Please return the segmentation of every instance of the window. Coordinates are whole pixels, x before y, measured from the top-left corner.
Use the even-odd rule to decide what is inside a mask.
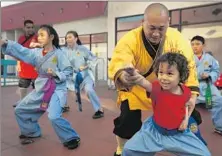
[[[201,7],[194,8],[188,9],[186,9],[182,10],[182,24],[186,25],[189,24],[201,23],[208,22],[208,23],[211,22],[218,21],[222,20],[222,4],[216,4],[216,5]]]
[[[135,16],[128,17],[118,18],[117,21],[117,31],[126,30],[130,30],[139,26],[142,24],[143,15],[139,15]]]
[[[96,55],[99,59],[98,60],[98,64],[95,73],[94,73],[96,80],[107,80],[107,33],[103,33],[99,34],[92,34],[91,37],[91,49],[92,53]]]
[[[79,35],[79,38],[82,44],[83,45],[87,47],[89,50],[90,48],[90,35]]]
[[[117,41],[118,41],[129,31],[120,31],[122,32],[118,32],[117,35]]]
[[[107,33],[102,33],[100,34],[92,34],[91,37],[92,43],[102,43],[107,42]]]
[[[177,26],[180,22],[180,11],[178,10],[174,11],[171,12],[171,16],[170,20],[171,18],[170,23],[172,25],[176,25],[177,23]]]
[[[90,44],[90,35],[79,35],[79,38],[83,45],[84,44]]]

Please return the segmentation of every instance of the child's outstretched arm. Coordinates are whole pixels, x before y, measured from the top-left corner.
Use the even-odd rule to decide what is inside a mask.
[[[34,66],[36,66],[36,62],[37,54],[38,49],[29,49],[25,47],[24,47],[16,42],[8,40],[9,41],[4,40],[0,40],[0,45],[2,49],[1,49],[3,53],[9,55],[18,59]]]
[[[125,71],[131,75],[128,77],[128,80],[133,81],[135,85],[138,85],[144,88],[147,92],[151,92],[152,90],[152,84],[142,76],[139,72],[139,71],[134,68],[130,68],[132,67],[128,68],[125,68]]]
[[[191,97],[189,101],[188,101],[186,105],[188,108],[188,119],[190,117],[195,107],[195,103],[196,99],[195,95],[191,95]],[[192,96],[193,96],[193,97],[192,98]]]
[[[184,119],[181,124],[179,128],[179,130],[183,131],[184,130],[187,128],[189,120],[188,113],[189,115],[188,110],[188,106],[186,105],[185,111],[185,115]]]

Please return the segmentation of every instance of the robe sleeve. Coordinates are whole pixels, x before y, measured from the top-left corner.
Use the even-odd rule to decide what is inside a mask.
[[[126,89],[118,78],[119,78],[120,75],[123,68],[127,65],[131,65],[135,66],[135,60],[134,53],[133,53],[137,43],[136,39],[134,38],[137,38],[132,35],[134,34],[130,32],[123,36],[117,44],[113,52],[113,54],[111,60],[109,64],[108,71],[108,75],[111,80],[114,80],[114,82],[118,90],[125,89]]]
[[[73,73],[73,69],[67,57],[64,53],[63,51],[59,52],[58,53],[58,63],[57,68],[55,72],[56,75],[55,80],[58,83],[66,81],[69,77],[71,77]]]
[[[3,53],[11,56],[16,58],[17,59],[32,65],[35,66],[36,66],[37,55],[38,55],[36,51],[40,50],[37,48],[33,49],[29,49],[25,47],[22,46],[16,42],[8,40],[8,43],[3,45],[2,47],[2,51]]]

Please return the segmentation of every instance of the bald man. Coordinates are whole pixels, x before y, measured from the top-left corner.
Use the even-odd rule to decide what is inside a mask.
[[[159,3],[153,3],[147,7],[144,13],[143,25],[130,31],[119,40],[114,50],[108,71],[110,79],[114,80],[116,86],[118,91],[118,97],[117,104],[120,108],[121,111],[120,116],[114,119],[114,129],[113,131],[116,136],[118,146],[114,156],[121,156],[122,150],[125,142],[133,136],[136,132],[140,130],[142,124],[141,117],[141,110],[152,110],[151,100],[144,89],[137,85],[134,85],[134,81],[129,81],[130,74],[125,69],[126,66],[130,66],[137,69],[146,79],[152,82],[157,78],[155,73],[153,71],[153,66],[157,58],[164,53],[171,52],[181,53],[186,57],[189,63],[190,74],[186,85],[192,90],[192,96],[190,100],[191,105],[189,107],[190,113],[194,109],[196,98],[199,93],[198,83],[195,63],[194,60],[194,55],[188,41],[184,39],[180,32],[175,29],[169,27],[169,11],[165,6]]]

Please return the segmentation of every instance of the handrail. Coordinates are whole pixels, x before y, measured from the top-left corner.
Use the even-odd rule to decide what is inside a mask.
[[[3,75],[1,73],[1,79],[2,77],[3,76],[3,83],[4,81],[3,86],[6,86],[8,74],[7,71],[7,67],[10,66],[16,66],[17,65],[17,61],[15,60],[9,60],[1,59],[1,69],[3,66]]]

